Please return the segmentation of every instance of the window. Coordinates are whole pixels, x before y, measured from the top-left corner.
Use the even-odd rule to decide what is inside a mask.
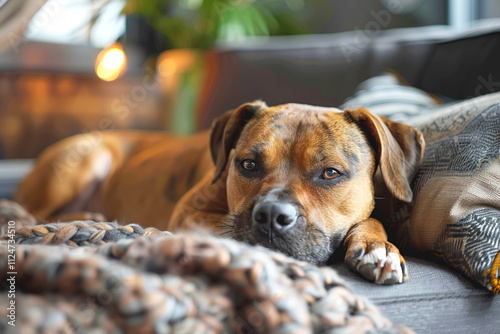
[[[89,40],[91,45],[100,48],[108,46],[117,40],[125,31],[125,18],[119,16],[121,10],[124,4],[124,0],[103,0],[99,1],[93,0],[48,0],[33,18],[28,27],[25,35],[26,39],[40,41],[69,44],[86,44]],[[94,12],[105,3],[100,16],[89,35],[89,23]]]
[[[494,18],[500,17],[500,2],[493,0],[448,0],[448,24],[458,29],[462,29],[470,27],[475,20]]]

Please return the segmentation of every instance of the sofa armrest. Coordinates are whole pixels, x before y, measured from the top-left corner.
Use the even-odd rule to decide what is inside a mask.
[[[18,183],[27,175],[32,168],[34,161],[33,159],[20,159],[18,160],[0,160],[0,198],[6,198],[10,199],[12,196]]]

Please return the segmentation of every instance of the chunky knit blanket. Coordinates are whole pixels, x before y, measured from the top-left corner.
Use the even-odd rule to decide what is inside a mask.
[[[394,326],[367,300],[354,294],[331,268],[314,266],[266,249],[211,236],[202,231],[173,234],[133,224],[124,226],[112,222],[108,223],[81,221],[35,225],[35,220],[18,205],[8,201],[0,201],[0,224],[3,234],[0,244],[0,304],[9,306],[0,308],[0,333],[92,333],[324,333],[409,333],[410,329]]]

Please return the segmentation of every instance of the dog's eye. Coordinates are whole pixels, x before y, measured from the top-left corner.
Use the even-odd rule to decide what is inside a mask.
[[[242,166],[245,170],[250,171],[251,171],[255,170],[256,166],[255,162],[253,160],[247,159],[243,161],[242,162]]]
[[[323,173],[323,177],[326,179],[333,179],[339,176],[341,174],[338,171],[332,168],[327,168],[329,169],[325,169]]]

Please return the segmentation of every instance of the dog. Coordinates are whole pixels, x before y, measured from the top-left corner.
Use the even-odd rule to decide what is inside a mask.
[[[414,128],[373,114],[364,108],[343,111],[338,109],[298,104],[287,104],[269,107],[264,102],[256,101],[225,113],[214,121],[211,131],[202,132],[190,137],[178,138],[165,133],[124,130],[73,136],[51,146],[39,156],[31,173],[20,184],[13,198],[39,219],[113,219],[128,223],[133,222],[168,230],[178,230],[194,224],[213,229],[216,233],[255,245],[262,245],[298,259],[318,265],[326,264],[336,249],[344,245],[346,265],[367,279],[380,284],[402,283],[409,278],[405,263],[396,246],[389,242],[382,223],[372,217],[376,192],[388,192],[398,200],[409,202],[413,199],[410,183],[422,162],[425,144],[422,134]]]

